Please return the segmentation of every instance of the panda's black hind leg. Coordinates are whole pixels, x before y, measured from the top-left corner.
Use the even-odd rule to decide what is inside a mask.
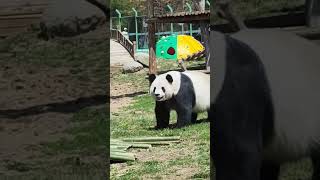
[[[280,171],[280,165],[266,162],[262,162],[261,171],[261,175],[260,173],[261,179],[262,180],[278,180],[279,175]]]
[[[183,103],[179,103],[177,106],[176,112],[177,110],[177,128],[180,128],[185,126],[191,124],[193,116],[192,107],[191,103],[185,102],[187,103],[181,104]]]
[[[320,153],[316,153],[318,154],[313,154],[311,157],[313,167],[313,171],[312,180],[320,180]]]
[[[197,119],[197,115],[199,114],[195,113],[192,113],[191,119],[191,123],[196,123]]]
[[[177,128],[180,128],[185,126],[191,124],[192,120],[191,122],[192,113],[190,111],[186,110],[179,110],[181,111],[177,111],[177,117],[178,115],[177,122]]]
[[[182,88],[182,85],[180,88],[184,89],[185,92],[181,92],[176,95],[175,98],[176,107],[177,117],[177,128],[180,128],[185,126],[191,124],[193,115],[192,108],[193,110],[192,101],[192,96],[186,96],[193,93],[188,91],[191,91],[189,87],[186,87]]]

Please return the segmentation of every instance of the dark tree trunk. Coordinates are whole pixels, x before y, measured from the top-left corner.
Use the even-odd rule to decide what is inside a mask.
[[[155,44],[155,38],[156,26],[154,22],[148,22],[148,29],[149,47],[149,74],[157,74],[156,53],[155,55],[155,52],[156,49]],[[153,0],[149,0],[147,1],[148,13],[148,18],[153,18],[154,16],[154,2]]]

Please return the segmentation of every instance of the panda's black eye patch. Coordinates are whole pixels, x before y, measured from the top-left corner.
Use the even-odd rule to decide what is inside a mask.
[[[157,87],[154,87],[153,92],[155,92],[156,88]]]
[[[166,91],[164,87],[162,87],[162,91],[165,92]]]

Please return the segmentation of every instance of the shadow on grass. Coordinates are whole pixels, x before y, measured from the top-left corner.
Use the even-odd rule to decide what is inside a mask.
[[[27,116],[45,113],[50,112],[69,113],[73,113],[78,111],[86,107],[101,105],[106,104],[108,101],[108,96],[106,95],[94,95],[96,96],[77,98],[79,99],[74,100],[56,103],[45,104],[43,105],[38,105],[22,109],[14,109],[0,110],[0,117],[2,117],[12,119],[18,118],[23,116]]]
[[[195,66],[187,67],[187,70],[205,70],[206,69],[206,65],[204,64]],[[163,71],[159,71],[158,74],[161,74],[166,73],[170,71],[177,71],[182,72],[184,71],[180,68],[176,68],[178,69],[172,69]]]
[[[199,119],[201,120],[197,120],[195,123],[187,125],[183,127],[182,128],[194,125],[194,124],[207,123],[211,121],[208,119]],[[177,123],[172,123],[174,124],[169,124],[168,128],[166,129],[178,129],[177,127]],[[152,128],[148,128],[148,130],[161,130],[163,129],[159,129],[155,127],[150,127]],[[162,128],[165,129],[167,128]]]
[[[111,96],[110,99],[117,99],[127,97],[134,97],[140,95],[148,94],[149,93],[144,91],[141,91],[137,92],[128,94],[124,94],[116,96]]]

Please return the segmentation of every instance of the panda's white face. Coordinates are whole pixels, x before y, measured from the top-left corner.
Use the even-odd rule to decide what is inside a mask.
[[[151,83],[150,89],[149,91],[152,97],[157,101],[165,101],[170,99],[176,94],[177,90],[177,83],[175,82],[176,78],[174,74],[170,73],[166,73],[161,75],[160,75],[151,77]]]

